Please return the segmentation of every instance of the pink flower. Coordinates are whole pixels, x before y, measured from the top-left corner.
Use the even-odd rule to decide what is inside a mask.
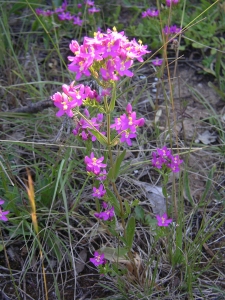
[[[101,218],[105,221],[109,220],[109,221],[113,219],[114,217],[114,207],[110,208],[112,209],[106,210],[106,211],[101,213]]]
[[[82,8],[82,4],[80,3],[78,3],[77,6],[78,9]]]
[[[120,74],[118,75],[123,76],[125,75],[132,78],[133,74],[130,70],[127,70],[132,66],[133,62],[133,60],[130,60],[125,62],[123,61],[118,57],[116,60],[116,71]]]
[[[180,171],[179,165],[184,161],[180,159],[178,155],[174,156],[172,155],[171,150],[170,150],[165,146],[162,148],[157,148],[157,151],[152,153],[152,165],[157,168],[160,169],[165,165],[167,168],[171,169],[172,172],[175,173]]]
[[[125,131],[121,133],[121,135],[120,142],[123,143],[121,142],[126,142],[128,146],[132,146],[132,142],[131,140],[132,138],[136,138],[137,134],[136,136],[136,133],[131,133],[129,130],[125,130]]]
[[[182,29],[178,27],[175,25],[171,26],[165,26],[163,30],[163,33],[166,35],[181,33]]]
[[[93,187],[93,194],[91,194],[95,197],[99,198],[99,199],[103,197],[105,195],[106,191],[104,188],[104,187],[101,183],[99,187],[100,188]]]
[[[156,9],[150,10],[152,9],[147,9],[147,11],[142,12],[142,18],[151,17],[158,17],[159,13],[160,12]]]
[[[112,208],[99,213],[96,213],[94,214],[96,218],[97,218],[101,219],[105,221],[109,221],[113,219],[115,215],[114,212],[114,207],[112,207]]]
[[[0,220],[4,221],[8,221],[8,217],[7,219],[6,215],[9,214],[9,211],[3,211],[1,207],[2,203],[3,205],[5,201],[1,199],[0,200]]]
[[[104,201],[103,200],[102,207],[106,210],[108,207],[108,203],[107,203]]]
[[[167,227],[172,221],[172,219],[168,219],[167,215],[165,212],[162,216],[158,215],[156,215],[156,218],[158,222],[157,225],[161,227],[164,226],[162,227]]]
[[[173,4],[178,4],[179,2],[179,0],[166,0],[166,6],[169,7]]]
[[[124,36],[124,32],[118,32],[115,30],[111,31],[109,28],[106,34],[99,32],[95,33],[94,38],[84,37],[83,45],[79,46],[74,40],[70,46],[71,51],[74,53],[75,57],[71,56],[67,57],[71,63],[67,66],[69,70],[76,73],[76,80],[80,79],[82,75],[89,76],[91,75],[90,70],[91,66],[96,63],[99,67],[98,71],[105,82],[111,80],[116,81],[122,76],[127,76],[132,77],[133,73],[129,69],[132,65],[135,58],[139,61],[143,62],[142,56],[150,52],[146,50],[147,46],[142,45],[141,40],[138,44],[134,38],[131,42]],[[88,11],[92,13],[99,11],[94,6]],[[104,63],[98,63],[104,60]]]
[[[144,125],[144,119],[142,118],[137,120],[136,117],[136,112],[132,112],[132,106],[129,102],[126,108],[126,114],[121,115],[119,118],[115,118],[115,123],[110,126],[110,128],[115,128],[115,129],[118,133],[120,136],[120,141],[122,142],[126,142],[130,147],[132,144],[131,138],[136,138],[136,135],[137,127],[140,127]]]
[[[157,56],[156,59],[153,61],[152,62],[153,65],[156,66],[161,66],[163,62],[163,60],[158,58]]]
[[[105,263],[104,254],[99,254],[96,250],[94,253],[94,258],[90,258],[90,260],[96,267]]]
[[[88,13],[90,14],[94,14],[95,13],[100,12],[100,9],[97,8],[93,6],[93,7],[88,9]]]
[[[151,17],[158,17],[159,15],[159,11],[157,10],[149,10],[148,14],[150,18]]]
[[[84,2],[86,3],[85,4],[88,6],[93,6],[94,5],[94,1],[88,0]]]
[[[75,25],[82,26],[83,22],[84,21],[80,19],[78,15],[78,17],[74,16],[73,21],[74,21],[73,24]]]
[[[65,93],[61,93],[57,92],[53,96],[49,97],[53,100],[54,104],[59,110],[56,114],[57,117],[61,117],[62,115],[66,114],[70,117],[74,117],[73,116],[72,108],[74,107],[72,103],[68,97]]]
[[[103,169],[98,176],[99,177],[96,177],[97,180],[102,181],[106,180],[107,177],[107,173],[105,169]]]
[[[86,170],[89,172],[93,172],[94,174],[99,175],[101,172],[101,168],[106,168],[107,165],[102,163],[102,162],[104,159],[104,157],[103,156],[99,158],[98,159],[94,157],[94,153],[92,152],[90,156],[91,157],[85,156],[85,158]]]

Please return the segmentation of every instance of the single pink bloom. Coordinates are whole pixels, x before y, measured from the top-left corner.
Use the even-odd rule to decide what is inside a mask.
[[[9,214],[9,211],[3,211],[1,207],[0,208],[0,220],[4,221],[8,221],[8,217],[7,219],[6,215]],[[1,199],[0,200],[0,205],[4,204],[5,201]]]
[[[96,250],[94,253],[94,258],[90,258],[90,260],[96,267],[105,263],[104,254],[99,254]]]
[[[90,156],[91,157],[85,156],[85,162],[87,171],[92,172],[97,175],[99,175],[101,171],[101,168],[106,168],[107,165],[102,163],[102,162],[104,159],[104,157],[103,156],[99,158],[98,159],[94,157],[94,153],[92,152]]]
[[[153,65],[156,66],[161,66],[163,62],[163,60],[158,58],[157,56],[156,59],[153,61],[152,62]]]
[[[94,14],[95,13],[100,12],[100,9],[96,8],[97,7],[93,7],[89,9],[88,10],[89,15],[90,14]]]
[[[156,215],[156,218],[158,222],[157,225],[161,227],[164,226],[162,227],[167,227],[171,222],[172,224],[172,219],[168,219],[167,215],[165,212],[162,216],[158,215]]]
[[[106,191],[104,188],[104,187],[101,183],[99,187],[100,188],[93,187],[93,194],[91,194],[95,197],[99,198],[99,199],[103,197],[105,195]]]

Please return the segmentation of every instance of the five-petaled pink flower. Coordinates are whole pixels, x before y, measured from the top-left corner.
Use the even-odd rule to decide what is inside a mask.
[[[89,158],[87,155],[84,160],[86,165],[86,169],[88,172],[92,172],[96,175],[99,175],[101,172],[101,168],[106,168],[107,165],[102,163],[102,162],[104,159],[104,157],[103,156],[99,158],[98,159],[94,157],[94,153],[92,152]]]
[[[100,188],[93,187],[93,194],[91,194],[95,197],[99,198],[99,199],[103,197],[105,195],[106,191],[104,188],[104,187],[101,183],[99,187]]]
[[[163,60],[158,58],[157,56],[156,59],[152,61],[152,64],[155,66],[161,66],[163,62]]]
[[[1,207],[2,204],[4,204],[4,200],[0,199],[0,220],[4,221],[8,221],[8,217],[7,219],[6,215],[9,214],[9,211],[3,211]]]
[[[168,219],[168,217],[166,213],[165,212],[162,216],[158,215],[156,215],[156,218],[158,222],[157,225],[163,227],[161,226],[166,227],[172,222],[172,219]]]
[[[104,254],[102,253],[103,254],[99,254],[96,250],[94,253],[94,258],[90,258],[90,260],[96,267],[100,265],[105,264],[105,262],[106,262],[104,258]]]

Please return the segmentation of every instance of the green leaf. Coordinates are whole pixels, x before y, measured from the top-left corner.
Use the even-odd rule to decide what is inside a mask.
[[[187,198],[193,207],[195,206],[195,204],[193,198],[192,198],[190,189],[189,185],[189,181],[188,172],[185,171],[184,176],[184,188],[185,194]]]
[[[128,221],[126,229],[126,247],[127,245],[128,249],[131,249],[132,248],[133,242],[135,231],[135,219],[133,215]]]
[[[0,245],[0,252],[4,250],[4,246],[1,242]]]
[[[205,187],[204,192],[199,202],[199,204],[205,204],[206,197],[212,185],[212,181],[213,175],[216,169],[216,168],[217,167],[213,166],[209,173],[207,182],[206,183]]]
[[[32,31],[36,31],[38,29],[39,25],[39,21],[37,19],[33,22],[32,27]]]
[[[211,82],[208,82],[208,86],[214,89],[214,91],[223,99],[221,100],[225,100],[225,93],[217,87]]]
[[[134,211],[135,213],[135,218],[139,221],[143,221],[144,219],[144,209],[140,206],[136,206]]]
[[[88,129],[97,139],[101,144],[105,146],[106,144],[107,146],[107,141],[106,137],[99,132],[95,130],[89,129]]]
[[[108,174],[108,178],[112,180],[114,182],[115,182],[119,174],[121,164],[125,156],[126,152],[126,150],[124,150],[117,158],[115,162],[111,168],[110,169]]]
[[[149,215],[145,215],[144,220],[144,224],[148,225],[149,226],[153,229],[155,229],[157,225],[157,221],[154,217],[154,219]]]
[[[121,164],[124,158],[126,153],[126,148],[117,158],[115,164],[115,175],[114,173],[115,178],[114,176],[115,180],[116,180],[119,174]]]
[[[112,96],[111,101],[109,107],[109,111],[110,113],[114,110],[116,101],[116,84],[114,84],[112,91]]]
[[[131,207],[136,207],[139,203],[139,199],[135,199],[131,204]]]
[[[201,44],[197,42],[193,42],[195,43],[192,43],[192,46],[195,48],[205,48],[205,45]]]
[[[26,9],[27,4],[25,2],[23,3],[15,3],[12,7],[10,11],[10,14],[15,13],[17,14],[18,12],[21,13],[21,12],[25,7]]]
[[[116,197],[112,192],[112,191],[107,188],[106,189],[106,190],[109,201],[114,208],[115,212],[117,216],[121,216],[120,206],[119,205],[118,201]]]
[[[124,203],[126,211],[125,212],[124,218],[126,218],[130,215],[131,211],[131,207],[127,200],[125,200]]]
[[[114,169],[112,166],[109,170],[107,177],[109,179],[114,182]]]
[[[105,260],[106,259],[110,261],[118,261],[126,259],[125,255],[127,254],[128,250],[125,248],[115,248],[107,247],[103,247],[98,250],[100,253],[104,253]]]

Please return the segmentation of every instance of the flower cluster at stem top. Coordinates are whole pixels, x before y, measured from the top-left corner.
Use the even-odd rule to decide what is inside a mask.
[[[173,172],[175,173],[180,171],[179,165],[184,161],[180,159],[178,155],[173,156],[170,149],[169,149],[165,146],[162,148],[158,148],[157,151],[152,153],[152,165],[158,169],[160,169],[164,166],[168,168]]]
[[[85,37],[82,45],[80,46],[77,41],[73,40],[70,44],[70,50],[76,55],[67,57],[72,62],[68,65],[69,70],[76,73],[76,80],[79,80],[83,74],[86,76],[90,76],[92,71],[99,75],[95,75],[100,79],[100,75],[104,81],[108,81],[112,80],[115,81],[119,80],[121,76],[127,76],[132,77],[133,73],[129,69],[133,64],[133,60],[136,59],[141,62],[143,61],[142,56],[150,51],[146,50],[147,46],[142,45],[140,41],[139,45],[135,39],[129,41],[123,32],[117,32],[115,28],[112,32],[109,28],[106,34],[102,33],[99,31],[95,34],[94,38]]]

